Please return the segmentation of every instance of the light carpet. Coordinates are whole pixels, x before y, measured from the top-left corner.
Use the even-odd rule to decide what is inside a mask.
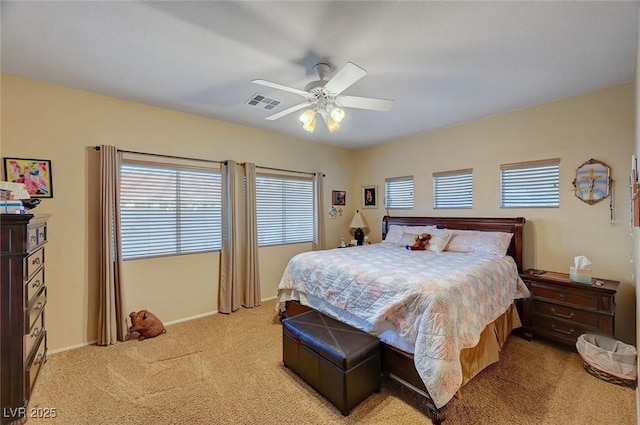
[[[230,315],[218,314],[170,326],[165,335],[142,341],[132,340],[107,347],[89,346],[51,355],[41,370],[29,407],[34,413],[39,408],[55,409],[56,418],[29,418],[29,425],[80,424],[155,424],[421,424],[431,424],[420,398],[393,381],[384,382],[380,394],[373,394],[346,417],[282,364],[282,331],[271,300],[254,309],[242,309]],[[513,334],[506,343],[499,362],[484,370],[463,388],[461,398],[452,400],[445,409],[447,418],[444,424],[531,424],[540,425],[605,423],[623,425],[636,425],[635,390],[595,378],[583,370],[581,357],[575,351],[541,340],[527,341]]]

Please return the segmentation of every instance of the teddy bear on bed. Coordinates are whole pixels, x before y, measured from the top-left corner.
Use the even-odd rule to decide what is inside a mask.
[[[412,245],[407,245],[404,247],[408,250],[426,250],[428,243],[431,238],[431,234],[423,233],[419,235],[416,235],[415,239],[415,243]]]

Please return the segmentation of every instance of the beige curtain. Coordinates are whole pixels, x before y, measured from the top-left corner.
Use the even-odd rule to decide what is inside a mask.
[[[219,311],[223,313],[230,313],[237,310],[240,306],[251,307],[260,305],[260,287],[258,261],[257,230],[255,207],[255,165],[251,164],[240,165],[233,161],[229,160],[221,166],[223,195],[221,268],[219,298]]]
[[[115,147],[102,145],[100,149],[100,204],[101,218],[100,279],[100,291],[97,345],[109,345],[119,341],[123,341],[127,333],[127,325],[126,318],[123,312],[122,279],[121,272],[122,268],[119,194],[120,184],[119,180],[122,155]]]
[[[324,194],[323,186],[324,174],[316,171],[313,176],[314,199],[315,213],[315,231],[313,249],[316,250],[321,250],[325,249],[325,237],[324,214],[324,204],[323,200]]]
[[[254,163],[245,163],[245,191],[246,197],[245,224],[246,232],[245,239],[246,241],[245,276],[242,306],[246,307],[253,307],[261,305],[261,295],[259,269],[258,244],[256,206],[256,168]]]

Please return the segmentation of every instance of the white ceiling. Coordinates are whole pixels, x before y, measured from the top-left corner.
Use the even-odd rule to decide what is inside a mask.
[[[339,146],[357,148],[393,140],[630,81],[634,79],[638,34],[639,2],[402,2],[398,1],[194,2],[29,2],[1,0],[1,71],[7,73],[267,130]],[[298,112],[271,122],[263,118],[302,101],[301,96],[250,83],[259,78],[302,89],[316,78],[312,66],[319,61],[329,61],[337,70],[349,60],[369,72],[343,94],[396,100],[390,112],[349,109],[341,129],[333,134],[320,124],[312,135],[302,130]],[[248,106],[245,102],[257,92],[284,102],[273,112]]]

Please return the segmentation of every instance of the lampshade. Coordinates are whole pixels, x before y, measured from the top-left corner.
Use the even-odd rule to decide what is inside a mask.
[[[307,109],[299,116],[299,120],[303,123],[303,129],[309,132],[314,132],[316,121],[316,114],[321,113],[331,133],[338,131],[340,127],[340,123],[345,116],[345,112],[339,108],[332,107],[332,105],[325,105],[323,104],[321,108],[317,107],[313,109]]]
[[[363,228],[368,227],[368,224],[366,220],[362,214],[357,211],[356,212],[350,224],[350,228]]]
[[[340,128],[340,123],[332,119],[329,119],[329,120],[327,124],[329,129],[332,133],[336,131]]]
[[[342,109],[338,108],[333,108],[330,113],[331,118],[338,123],[340,123],[345,116],[345,112]]]

